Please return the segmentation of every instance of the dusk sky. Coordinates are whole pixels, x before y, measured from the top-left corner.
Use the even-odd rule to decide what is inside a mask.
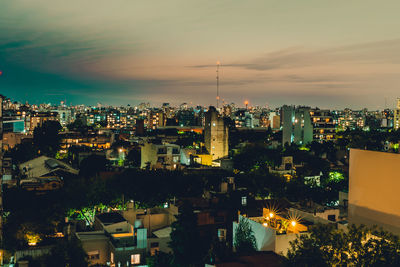
[[[335,1],[313,0],[264,0],[256,1],[196,0],[139,1],[135,0],[71,0],[67,1],[49,0],[1,0],[0,8],[0,93],[18,101],[36,103],[48,102],[57,103],[66,98],[67,104],[91,104],[134,105],[146,101],[156,106],[163,102],[168,102],[174,105],[184,102],[206,105],[215,104],[216,62],[221,61],[220,84],[220,96],[227,103],[235,102],[241,106],[246,99],[253,105],[276,107],[285,104],[307,105],[331,108],[360,108],[383,109],[387,98],[387,107],[393,108],[395,99],[400,96],[400,0],[341,0]]]

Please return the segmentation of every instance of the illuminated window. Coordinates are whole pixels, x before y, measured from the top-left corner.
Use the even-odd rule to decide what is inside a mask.
[[[92,251],[88,252],[87,253],[89,260],[93,260],[101,258],[100,257],[100,253],[97,249],[96,251]]]
[[[131,264],[140,264],[140,254],[132,254],[131,257]]]
[[[225,241],[226,239],[226,231],[228,230],[224,229],[218,229],[218,237],[220,241]]]
[[[246,206],[247,204],[247,197],[245,196],[241,198],[241,200],[242,206]]]

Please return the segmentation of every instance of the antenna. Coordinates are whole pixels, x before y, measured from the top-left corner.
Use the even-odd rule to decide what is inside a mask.
[[[217,103],[217,110],[219,107],[219,98],[220,100],[219,93],[219,73],[220,61],[217,61],[216,65],[217,65],[216,73],[217,73],[216,79],[217,85],[217,97],[216,95]]]

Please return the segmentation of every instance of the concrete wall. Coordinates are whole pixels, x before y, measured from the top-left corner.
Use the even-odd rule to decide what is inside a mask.
[[[324,224],[333,223],[333,221],[328,220],[328,215],[335,215],[335,220],[337,221],[338,220],[340,211],[337,209],[325,210],[325,212],[316,212],[316,214],[297,209],[293,208],[289,208],[289,212],[297,215],[304,220],[315,223],[320,223]]]
[[[99,251],[99,259],[90,259],[90,264],[105,264],[110,261],[110,254],[109,243],[108,239],[104,238],[106,239],[91,240],[87,240],[82,242],[82,246],[85,252],[88,253],[96,251]]]
[[[167,237],[163,238],[148,238],[148,244],[147,251],[150,252],[151,252],[151,244],[156,242],[157,243],[159,244],[158,249],[159,251],[167,253],[172,253],[172,249],[169,247],[169,243],[171,240],[171,238],[170,237]]]
[[[170,225],[170,218],[169,214],[148,214],[146,215],[137,215],[137,219],[142,221],[142,223],[143,227],[149,229],[149,233],[156,230],[163,228]]]
[[[398,154],[351,149],[350,154],[349,200],[348,214],[350,223],[373,225],[377,225],[383,227],[387,230],[400,235],[400,210],[399,206],[400,200],[400,193],[397,191],[400,187],[400,155]]]
[[[121,222],[113,224],[106,226],[104,226],[104,230],[105,230],[109,233],[117,233],[128,232],[132,232],[132,228],[130,224],[126,221],[122,222]],[[119,229],[123,229],[119,231],[116,230]]]
[[[274,252],[278,254],[280,254],[286,256],[287,253],[289,248],[290,248],[290,242],[294,241],[300,234],[290,233],[288,234],[276,235],[275,241],[275,245]]]

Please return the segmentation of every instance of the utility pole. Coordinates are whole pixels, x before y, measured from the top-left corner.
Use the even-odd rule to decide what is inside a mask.
[[[217,61],[216,66],[217,64],[216,74],[217,74],[216,78],[217,86],[217,97],[216,95],[217,103],[217,110],[219,107],[219,98],[220,100],[219,93],[219,73],[220,61]]]

